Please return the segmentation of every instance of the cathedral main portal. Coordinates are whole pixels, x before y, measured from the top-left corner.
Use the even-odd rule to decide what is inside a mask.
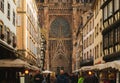
[[[61,17],[58,17],[51,23],[49,33],[48,50],[49,48],[48,52],[49,58],[50,70],[55,71],[57,73],[58,73],[60,69],[64,69],[66,72],[70,72],[71,70],[71,64],[72,60],[71,62],[72,54],[72,33],[70,25],[67,20]]]

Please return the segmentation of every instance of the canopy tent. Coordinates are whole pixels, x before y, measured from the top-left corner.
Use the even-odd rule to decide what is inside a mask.
[[[13,67],[18,68],[16,67],[21,68],[23,67],[24,68],[30,69],[31,65],[24,61],[20,59],[1,59],[0,62],[0,67]]]

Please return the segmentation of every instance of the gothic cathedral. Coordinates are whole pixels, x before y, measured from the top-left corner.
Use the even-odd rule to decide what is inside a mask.
[[[46,33],[47,46],[46,53],[46,69],[48,69],[52,71],[59,72],[60,69],[64,69],[65,72],[71,72],[73,67],[72,63],[74,64],[73,56],[74,54],[73,49],[74,43],[73,39],[74,39],[77,28],[79,27],[81,23],[81,19],[82,19],[80,16],[81,12],[81,8],[79,3],[78,5],[79,0],[45,0],[39,0],[37,6],[38,4],[38,11],[39,21],[41,26],[44,30]]]

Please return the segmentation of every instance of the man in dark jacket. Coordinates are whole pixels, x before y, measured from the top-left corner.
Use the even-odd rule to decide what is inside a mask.
[[[60,75],[57,76],[57,83],[69,83],[68,79],[67,78],[64,74],[64,71],[62,70],[60,70]]]
[[[36,75],[34,77],[34,82],[37,83],[42,83],[43,79],[43,77],[40,73],[40,71],[36,71]]]

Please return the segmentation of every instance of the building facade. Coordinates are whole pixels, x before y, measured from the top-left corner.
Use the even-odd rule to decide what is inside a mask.
[[[82,59],[80,63],[80,66],[88,66],[93,65],[94,57],[94,22],[93,15],[92,11],[89,10],[89,11],[83,14],[85,15],[84,18],[88,18],[87,19],[82,28],[83,28],[83,54]]]
[[[120,3],[119,5],[120,1],[120,0],[109,0],[111,1],[105,0],[107,1],[102,1],[104,2],[102,6],[101,6],[103,13],[103,26],[104,28],[102,32],[103,42],[103,51],[104,55],[103,60],[105,60],[105,62],[111,61],[119,59],[120,51]]]
[[[73,69],[72,70],[74,71],[79,69],[82,65],[80,65],[84,63],[82,63],[83,61],[83,49],[84,51],[83,45],[83,41],[84,43],[83,38],[83,28],[86,23],[88,20],[86,14],[87,16],[86,12],[89,10],[91,10],[91,1],[87,0],[86,1],[76,0],[78,1],[74,2],[73,9],[74,7],[73,14],[73,18],[75,19],[74,22],[74,27],[77,27],[74,29],[73,36],[73,57],[72,61],[73,59],[72,63],[72,67]]]
[[[120,56],[119,58],[120,54],[120,0],[103,0],[103,4],[101,5],[102,13],[102,19],[103,17],[102,21],[103,19],[102,23],[103,25],[102,36],[103,48],[102,46],[103,50],[103,55],[102,59],[104,60],[105,64],[107,64],[108,65],[110,61],[110,63],[111,67],[110,67],[103,69],[104,70],[100,72],[100,81],[108,80],[109,82],[114,83],[112,82],[117,83],[119,83],[120,79],[119,77],[120,73],[118,72],[120,72],[118,68],[117,70],[118,65],[114,67],[113,66],[115,64],[119,64],[120,60]],[[111,65],[112,63],[113,65]],[[106,71],[107,69],[107,73]],[[115,62],[117,63],[114,63]],[[108,72],[109,71],[111,72]]]
[[[99,1],[95,0],[93,4],[94,18],[94,64],[97,64],[104,63],[103,58],[102,60],[103,55],[103,51],[102,46],[103,46],[102,37],[102,29],[103,31],[102,20],[103,20],[102,17],[102,10],[100,8],[103,2],[103,0],[97,0]]]
[[[10,83],[14,83],[18,81],[18,78],[15,77],[17,77],[16,73],[17,75],[17,71],[16,69],[18,68],[14,68],[14,72],[13,69],[12,71],[13,67],[9,66],[10,61],[11,60],[16,58],[17,57],[16,52],[16,44],[17,46],[16,37],[16,8],[15,1],[13,0],[0,0],[0,83],[4,82],[7,83],[7,81],[10,81]],[[7,64],[3,64],[6,62]],[[9,61],[8,64],[7,61],[8,61]]]
[[[33,65],[37,65],[37,56],[38,58],[37,50],[38,46],[37,48],[38,45],[36,45],[40,43],[38,43],[39,41],[38,34],[40,33],[39,30],[37,15],[37,8],[35,0],[18,0],[17,3],[17,41],[18,47],[17,45],[17,50],[20,55],[19,57],[26,61],[30,64]]]

